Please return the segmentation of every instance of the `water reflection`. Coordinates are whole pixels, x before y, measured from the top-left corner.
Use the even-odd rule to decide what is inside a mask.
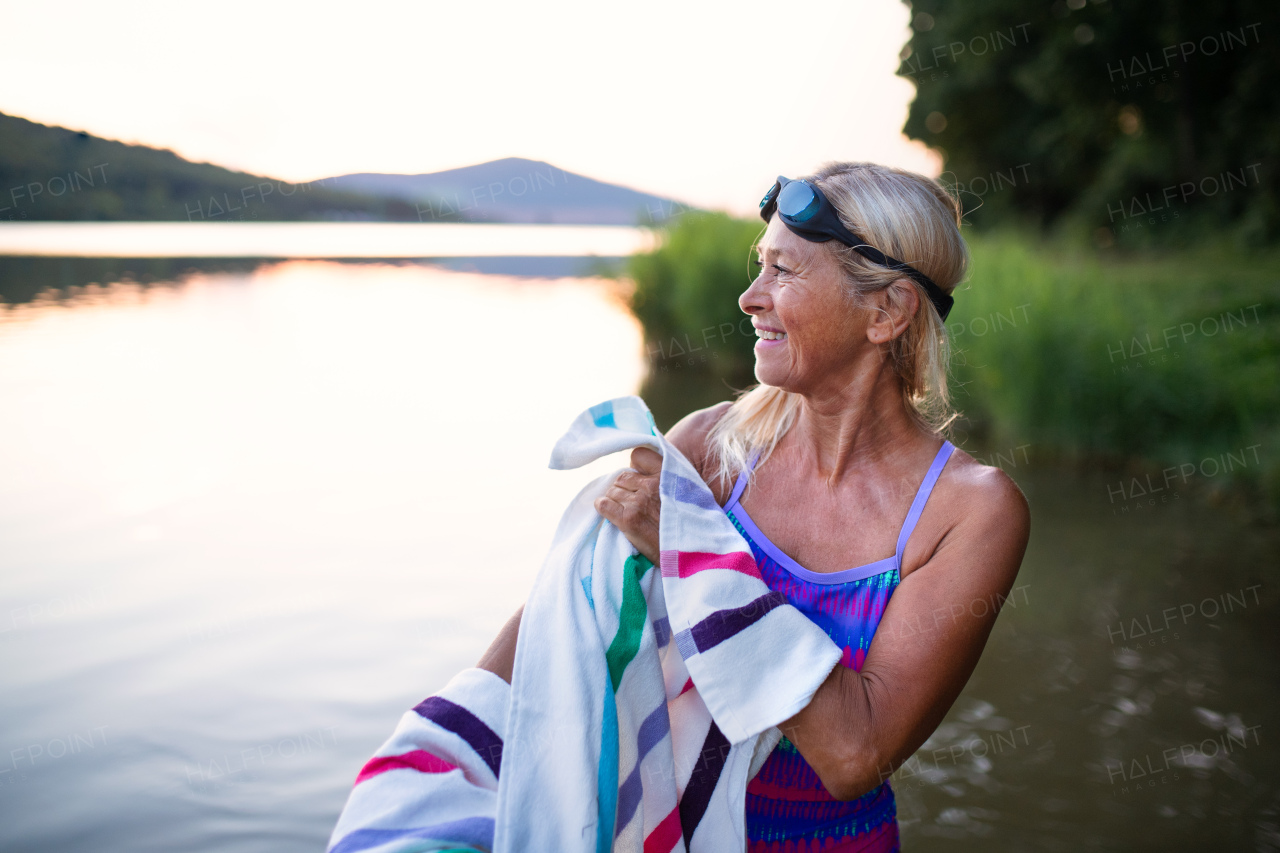
[[[501,256],[580,256],[625,257],[654,245],[654,231],[638,227],[477,223],[296,222],[13,222],[0,225],[0,254],[97,257],[316,258],[403,258]]]
[[[247,275],[261,267],[281,263],[274,259],[236,258],[174,257],[109,258],[0,255],[0,303],[22,304],[41,298],[48,300],[76,298],[84,287],[134,282],[144,286],[170,286],[181,283],[194,276],[224,273]],[[385,258],[345,259],[333,262],[346,265],[401,266],[429,267],[524,278],[565,278],[615,274],[621,262],[617,258],[573,256],[480,256],[419,260]]]
[[[984,448],[961,425],[959,444],[1012,476],[1029,496],[1034,526],[1027,557],[974,676],[947,717],[916,755],[893,775],[905,850],[985,850],[1280,849],[1280,761],[1266,734],[1279,729],[1280,668],[1276,654],[1280,616],[1276,593],[1280,539],[1265,515],[1243,502],[1224,501],[1212,484],[1182,484],[1180,500],[1117,512],[1116,473],[1037,466],[1035,447]],[[660,426],[667,427],[690,409],[730,396],[727,383],[703,378],[687,359],[666,359],[642,387]]]
[[[1273,531],[1252,525],[1246,513],[1206,506],[1201,496],[1139,517],[1115,517],[1109,511],[1106,474],[1020,468],[1011,471],[1033,506],[1033,536],[1019,581],[1026,597],[1004,610],[978,669],[955,709],[910,765],[895,776],[905,837],[918,849],[976,849],[979,838],[1000,849],[1271,849],[1280,775],[1265,733],[1275,729],[1277,674],[1274,652],[1277,614],[1274,593],[1276,544]],[[1260,596],[1235,612],[1181,622],[1183,607],[1256,585]],[[1248,746],[1230,742],[1233,735],[1248,735]],[[1159,630],[1134,629],[1134,619]]]
[[[295,262],[202,268],[142,283],[146,266],[95,269],[85,261],[74,289],[0,310],[0,706],[0,847],[78,851],[91,833],[97,850],[319,850],[358,768],[406,709],[474,659],[526,593],[564,504],[590,476],[626,464],[621,456],[579,473],[546,470],[550,445],[583,406],[641,387],[642,341],[612,282],[484,276],[417,264]],[[1035,447],[991,453],[1026,490],[1035,514],[1029,556],[972,681],[938,730],[895,778],[906,850],[1273,849],[1278,842],[1277,729],[1276,534],[1236,506],[1214,506],[1192,490],[1173,504],[1117,516],[1107,488],[1115,474],[1036,467]],[[661,426],[731,391],[674,368],[643,386]]]
[[[291,262],[239,272],[194,273],[178,284],[92,287],[73,297],[11,306],[0,312],[0,552],[0,823],[4,849],[72,850],[92,831],[97,850],[313,850],[322,847],[358,767],[404,711],[474,659],[528,590],[562,509],[587,478],[625,464],[620,457],[574,473],[546,469],[552,443],[581,408],[638,387],[640,331],[616,303],[609,281],[495,278],[428,267]]]

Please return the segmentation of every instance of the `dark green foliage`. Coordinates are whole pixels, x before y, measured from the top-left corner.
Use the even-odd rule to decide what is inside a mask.
[[[1190,0],[1081,0],[1029,3],[1013,0],[911,0],[913,28],[898,74],[915,81],[918,90],[903,131],[945,153],[944,177],[974,191],[962,193],[974,224],[1027,221],[1093,237],[1100,245],[1170,243],[1185,240],[1202,228],[1230,226],[1239,241],[1257,243],[1280,232],[1280,170],[1274,160],[1280,136],[1280,6],[1267,0],[1203,3]]]
[[[185,160],[169,151],[121,143],[0,114],[0,222],[31,220],[244,221],[280,221],[344,219],[419,221],[414,207],[409,202],[330,190],[317,183],[293,184]]]
[[[969,238],[974,260],[971,282],[956,292],[956,307],[948,323],[956,349],[953,388],[955,406],[996,446],[1031,444],[1040,450],[1074,457],[1145,461],[1154,466],[1186,464],[1255,446],[1247,467],[1222,480],[1263,481],[1273,493],[1280,488],[1280,465],[1269,450],[1280,436],[1280,295],[1273,285],[1280,273],[1280,255],[1260,254],[1245,264],[1216,247],[1104,260],[1091,253],[1036,243],[1029,238],[998,234]]]
[[[1274,501],[1280,493],[1280,466],[1273,451],[1280,433],[1280,303],[1280,254],[1259,251],[1243,261],[1222,245],[1105,256],[1027,235],[998,232],[976,234],[966,230],[974,262],[969,280],[956,291],[956,305],[947,323],[955,349],[951,385],[954,405],[963,415],[960,430],[989,448],[1030,445],[1038,456],[1129,464],[1155,471],[1229,454],[1248,455],[1248,464],[1214,478],[1213,487],[1237,481],[1262,484]],[[761,230],[758,222],[713,215],[680,217],[660,250],[631,258],[630,273],[637,283],[631,307],[644,326],[651,371],[642,393],[664,427],[696,408],[733,397],[733,389],[753,384],[750,328],[736,301],[747,285],[749,249]],[[723,323],[737,326],[722,342],[714,331]]]
[[[675,218],[663,231],[662,245],[652,253],[634,255],[628,261],[628,275],[636,282],[630,308],[643,325],[651,369],[656,372],[694,371],[739,384],[752,382],[754,334],[748,316],[740,310],[737,300],[753,279],[753,247],[764,226],[759,220],[739,220],[722,213],[688,213]]]

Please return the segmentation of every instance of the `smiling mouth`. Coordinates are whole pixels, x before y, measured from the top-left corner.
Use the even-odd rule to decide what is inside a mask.
[[[784,332],[773,332],[760,329],[756,329],[755,333],[758,338],[769,341],[778,341],[785,340],[788,335]]]

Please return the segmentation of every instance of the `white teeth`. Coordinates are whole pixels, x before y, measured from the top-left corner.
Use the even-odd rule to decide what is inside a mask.
[[[786,337],[786,333],[779,333],[756,329],[755,331],[757,336],[765,340],[784,340]]]

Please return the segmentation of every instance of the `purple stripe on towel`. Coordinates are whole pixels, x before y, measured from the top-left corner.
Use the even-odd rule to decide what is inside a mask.
[[[680,819],[685,841],[690,844],[695,832],[707,809],[731,747],[727,739],[713,721],[709,730],[697,762],[679,804]]]
[[[777,591],[772,591],[741,607],[716,611],[689,629],[689,636],[700,653],[705,652],[749,627],[764,617],[768,612],[787,603],[785,596]],[[685,648],[681,647],[682,654],[687,660],[689,655],[683,655]],[[682,638],[678,635],[677,645]]]
[[[500,768],[503,746],[503,740],[481,720],[465,708],[439,696],[431,696],[412,709],[424,718],[461,737],[488,766],[496,779]]]
[[[666,646],[671,637],[671,628],[669,619],[665,616],[653,622],[657,645],[660,649]]]
[[[495,824],[494,818],[472,817],[432,826],[397,829],[379,829],[369,828],[356,830],[345,836],[340,842],[330,849],[327,853],[355,853],[398,840],[428,840],[444,842],[452,845],[463,844],[486,850],[492,849]]]
[[[643,792],[640,773],[641,765],[648,752],[668,734],[670,724],[667,705],[664,700],[646,719],[640,727],[637,735],[638,755],[635,766],[619,789],[615,838],[634,816]]]
[[[665,486],[670,485],[670,489],[664,489],[666,495],[678,501],[705,509],[719,512],[721,508],[716,503],[713,495],[705,484],[695,482],[674,473],[670,473],[662,478],[661,484]]]

